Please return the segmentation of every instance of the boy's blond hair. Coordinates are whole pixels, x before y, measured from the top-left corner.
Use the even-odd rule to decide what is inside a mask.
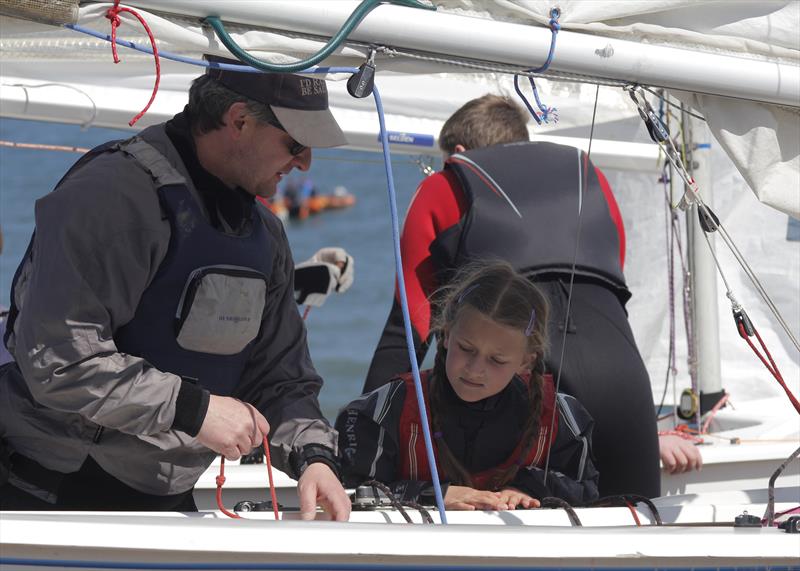
[[[444,124],[439,135],[439,148],[449,155],[455,153],[455,146],[459,144],[470,150],[505,143],[529,141],[526,112],[509,98],[492,94],[488,94],[470,101],[456,111]]]

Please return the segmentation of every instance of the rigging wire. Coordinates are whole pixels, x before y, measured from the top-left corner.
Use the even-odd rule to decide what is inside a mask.
[[[772,300],[736,245],[724,226],[703,200],[699,192],[699,187],[687,170],[685,154],[679,153],[667,130],[654,114],[647,100],[639,92],[642,88],[637,85],[628,85],[626,89],[637,106],[640,114],[648,129],[652,138],[663,150],[667,158],[684,181],[687,189],[678,207],[686,208],[693,205],[697,207],[704,232],[718,231],[721,238],[774,316],[797,350],[800,351],[800,344]],[[719,271],[719,264],[714,256],[716,266]]]
[[[566,351],[566,339],[569,326],[574,280],[576,270],[582,224],[583,204],[583,186],[588,183],[588,171],[593,139],[599,95],[599,84],[596,88],[596,92],[587,151],[583,163],[583,174],[580,179],[578,201],[578,212],[575,245],[570,273],[570,278],[567,295],[567,300],[564,319],[562,341],[557,378],[556,379],[554,395],[553,410],[557,411],[557,401],[563,369]],[[552,447],[549,447],[544,470],[544,484],[547,484]],[[554,431],[557,414],[552,415],[550,427],[550,435]]]
[[[700,391],[700,373],[698,365],[699,361],[698,356],[703,356],[699,348],[695,343],[696,339],[701,339],[696,335],[697,322],[692,321],[692,335],[689,354],[690,360],[690,377],[692,394],[698,399],[695,414],[695,421],[698,431],[701,427],[702,409],[699,399]],[[685,169],[685,165],[690,162],[687,157],[689,146],[688,140],[692,140],[694,135],[691,129],[691,124],[683,110],[685,106],[681,103],[680,128],[680,150],[682,162],[681,166]],[[696,241],[689,243],[690,235],[696,236],[698,229],[688,216],[686,220],[687,242],[687,255],[691,261],[697,258],[696,253],[692,251]],[[697,290],[695,281],[692,276],[688,283],[690,290],[690,307],[696,311],[698,301],[696,296]],[[690,165],[691,172],[684,173],[694,182],[694,161]],[[695,265],[690,266],[690,272],[696,273],[699,268]],[[692,187],[684,186],[684,196]],[[655,130],[648,127],[652,137]],[[705,238],[710,249],[711,245],[706,235]],[[668,136],[667,138],[672,146],[673,142]]]

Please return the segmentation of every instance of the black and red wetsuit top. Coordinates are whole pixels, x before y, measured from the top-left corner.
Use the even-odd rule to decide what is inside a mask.
[[[593,421],[582,405],[573,397],[561,394],[554,398],[552,379],[545,377],[543,385],[543,414],[538,418],[540,431],[531,452],[523,455],[522,437],[531,414],[528,396],[529,386],[521,376],[515,376],[501,392],[476,402],[467,402],[460,399],[448,381],[444,381],[436,415],[437,425],[433,442],[445,442],[451,454],[467,472],[475,476],[473,488],[496,487],[491,478],[497,469],[519,461],[520,466],[512,480],[503,486],[517,489],[536,498],[559,497],[574,505],[597,499],[598,473],[594,466],[591,445]],[[343,481],[346,487],[356,487],[369,480],[376,480],[387,484],[400,501],[415,501],[427,505],[434,505],[434,494],[413,383],[407,377],[398,378],[351,402],[340,411],[335,424],[339,437]],[[445,496],[450,479],[439,467],[440,480]],[[420,371],[424,387],[431,371]],[[549,470],[546,476],[543,464],[549,453]],[[556,401],[557,413],[547,404]]]
[[[503,473],[514,463],[530,468],[543,466],[551,444],[555,441],[558,429],[558,423],[553,423],[554,403],[553,381],[551,375],[546,375],[542,384],[542,408],[539,420],[539,429],[536,435],[536,442],[532,444],[519,440],[511,453],[502,463],[482,471],[470,474],[474,487],[478,489],[486,489],[495,476]],[[405,398],[399,424],[399,441],[404,444],[399,448],[399,478],[405,480],[419,480],[428,481],[432,478],[422,431],[420,411],[415,394],[413,377],[410,373],[400,376],[405,385]],[[430,371],[422,371],[420,375],[428,418],[430,423],[429,385]],[[438,467],[439,464],[437,439],[433,439],[433,452]],[[531,381],[530,376],[519,377],[527,387]],[[447,475],[439,474],[443,479],[447,479]],[[529,451],[522,457],[526,447]]]
[[[621,214],[605,176],[576,148],[552,143],[536,142],[498,145],[451,156],[442,171],[423,180],[412,198],[405,220],[401,237],[401,248],[407,298],[418,361],[422,361],[428,348],[431,319],[430,295],[446,280],[447,272],[471,258],[492,257],[506,259],[520,271],[530,275],[570,274],[574,260],[579,208],[581,233],[575,273],[603,282],[625,301],[629,296],[622,273],[625,251],[625,235]],[[374,389],[400,373],[410,370],[398,294],[396,286],[394,303],[367,376],[364,392]]]

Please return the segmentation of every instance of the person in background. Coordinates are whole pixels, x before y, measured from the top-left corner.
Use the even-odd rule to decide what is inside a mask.
[[[322,306],[330,293],[344,293],[350,288],[354,279],[354,259],[345,249],[337,247],[326,247],[319,250],[307,260],[295,266],[294,277],[294,288],[295,300],[298,305]]]
[[[441,309],[433,329],[438,341],[434,368],[420,373],[434,444],[446,509],[495,510],[538,507],[542,498],[557,497],[577,505],[597,499],[597,475],[591,452],[592,419],[575,398],[561,394],[554,398],[553,378],[541,373],[547,342],[548,304],[538,288],[504,261],[488,261],[463,267],[449,285],[436,295]],[[420,416],[411,374],[405,374],[350,403],[340,413],[336,422],[342,454],[342,474],[346,486],[356,486],[373,479],[387,484],[400,500],[433,504],[431,476],[420,426]]]
[[[167,122],[148,128],[128,140],[108,143],[81,157],[50,194],[36,202],[36,231],[14,279],[11,310],[5,342],[16,362],[3,368],[0,383],[0,435],[7,460],[0,495],[1,509],[195,510],[191,489],[218,453],[233,461],[259,445],[268,434],[275,465],[297,479],[302,517],[313,520],[318,504],[336,520],[348,520],[351,505],[338,477],[337,435],[321,412],[317,397],[323,382],[310,360],[305,329],[295,302],[293,260],[282,224],[264,208],[255,206],[255,196],[270,197],[283,177],[294,169],[308,170],[313,147],[337,146],[347,142],[329,110],[325,81],[295,75],[237,73],[213,67],[192,83],[187,108]]]
[[[619,209],[604,174],[592,165],[585,153],[572,147],[528,140],[527,113],[506,97],[487,95],[467,102],[445,122],[438,141],[445,156],[445,168],[424,180],[414,194],[404,222],[401,244],[406,290],[418,362],[422,362],[432,338],[431,320],[436,309],[429,301],[430,295],[447,280],[454,270],[476,257],[502,257],[542,288],[553,312],[549,324],[550,351],[545,355],[545,368],[561,381],[558,389],[578,398],[595,420],[594,445],[601,495],[636,494],[651,497],[660,495],[659,448],[651,386],[628,321],[624,305],[631,296],[624,279],[625,233]],[[374,354],[363,389],[370,392],[410,367],[398,292]],[[699,451],[681,446],[684,452],[699,458]]]

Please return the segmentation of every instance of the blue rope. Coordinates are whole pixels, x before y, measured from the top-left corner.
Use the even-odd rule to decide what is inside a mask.
[[[535,111],[523,93],[519,85],[519,75],[514,75],[514,86],[517,93],[526,106],[536,122],[540,125],[544,122],[547,123],[552,119],[554,123],[558,121],[557,109],[552,107],[545,106],[541,101],[533,77],[529,76],[528,79],[531,86],[536,103],[540,111],[541,115]],[[557,34],[560,29],[560,25],[558,21],[561,11],[557,8],[552,8],[550,14],[551,18],[549,24],[551,31],[551,42],[548,55],[543,65],[540,68],[525,70],[531,73],[541,73],[547,70],[553,61],[555,51]]]
[[[192,58],[166,51],[159,50],[159,57],[178,62],[197,66],[247,73],[265,73],[259,70],[247,65],[212,62],[200,59]],[[355,73],[359,69],[354,67],[325,67],[320,66],[307,69],[303,73],[323,74],[328,73]],[[75,24],[68,24],[63,27],[110,42],[112,36]],[[117,38],[116,43],[122,46],[153,55],[152,48],[148,45],[143,45]]]
[[[380,123],[380,134],[388,185],[389,202],[392,224],[392,234],[399,294],[404,321],[405,333],[412,371],[424,440],[433,483],[437,506],[442,523],[447,524],[442,493],[435,459],[426,409],[414,345],[405,287],[399,236],[399,227],[394,186],[389,149],[388,135],[385,126],[383,105],[376,85],[373,92]]]
[[[426,450],[431,472],[437,506],[442,523],[447,523],[446,514],[430,432],[427,413],[423,395],[418,365],[415,352],[405,288],[399,237],[399,226],[394,185],[388,139],[382,102],[376,85],[373,94],[379,119],[380,133],[386,173],[392,224],[392,234],[398,283],[404,320],[406,339],[411,362],[417,400],[419,407]],[[159,56],[171,60],[198,66],[219,68],[225,70],[252,73],[264,73],[250,66],[205,61],[159,50]],[[303,71],[303,73],[356,73],[359,68],[347,67],[316,67]],[[111,36],[74,24],[69,24],[64,27],[111,42]],[[140,45],[117,38],[116,43],[125,47],[152,54],[152,49],[148,46]]]

